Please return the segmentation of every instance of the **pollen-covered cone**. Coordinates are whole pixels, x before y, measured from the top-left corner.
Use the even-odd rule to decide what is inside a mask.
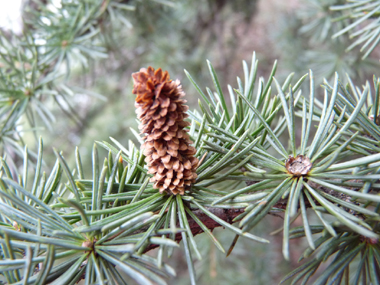
[[[133,94],[137,95],[135,104],[137,115],[141,122],[139,129],[145,134],[143,147],[150,174],[154,174],[150,181],[154,183],[154,188],[170,193],[183,195],[185,190],[188,189],[197,177],[196,172],[196,168],[198,164],[198,159],[194,156],[196,149],[191,145],[192,143],[187,132],[184,128],[191,124],[183,120],[189,116],[185,112],[189,109],[185,104],[186,100],[182,99],[185,95],[178,80],[174,81],[170,80],[168,72],[164,72],[160,69],[154,70],[151,66],[147,69],[143,68],[138,72],[133,74],[134,83]]]

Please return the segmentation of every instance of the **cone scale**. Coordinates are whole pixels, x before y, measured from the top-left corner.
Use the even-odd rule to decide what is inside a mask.
[[[154,188],[159,190],[160,193],[166,192],[175,195],[179,194],[183,195],[185,191],[189,189],[197,177],[196,172],[196,168],[198,165],[198,159],[194,156],[196,150],[191,144],[193,143],[190,139],[185,128],[191,124],[183,120],[189,116],[186,113],[189,107],[184,104],[188,101],[182,99],[185,95],[181,87],[179,80],[174,81],[170,80],[169,75],[167,71],[163,72],[160,68],[156,70],[149,66],[147,69],[143,68],[132,75],[134,81],[133,94],[137,94],[135,104],[136,112],[141,123],[139,126],[140,132],[146,135],[143,138],[144,142],[142,146],[147,164],[149,169],[148,173],[155,175],[149,180],[154,183]]]

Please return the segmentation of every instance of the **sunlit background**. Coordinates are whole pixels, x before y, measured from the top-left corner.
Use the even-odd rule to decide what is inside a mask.
[[[14,31],[16,33],[20,33],[21,31],[21,10],[22,0],[11,0],[13,1],[5,0],[0,0],[0,27]]]

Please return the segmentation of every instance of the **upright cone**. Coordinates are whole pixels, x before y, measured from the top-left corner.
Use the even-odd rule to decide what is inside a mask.
[[[189,116],[185,113],[188,109],[188,106],[184,105],[187,101],[181,98],[186,96],[181,87],[179,80],[174,81],[170,80],[169,75],[167,71],[163,72],[160,68],[155,71],[151,66],[146,69],[142,68],[139,72],[133,74],[134,83],[133,94],[137,95],[135,104],[136,112],[141,123],[139,129],[145,134],[143,147],[149,169],[149,173],[155,175],[150,179],[154,184],[154,188],[159,189],[160,193],[167,192],[175,195],[179,193],[183,195],[185,190],[188,189],[197,177],[196,172],[196,168],[198,164],[198,159],[194,156],[196,149],[191,145],[192,143],[187,132],[184,128],[191,124],[183,120]]]

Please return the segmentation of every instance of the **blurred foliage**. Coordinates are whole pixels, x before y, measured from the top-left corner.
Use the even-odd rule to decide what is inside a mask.
[[[349,74],[357,83],[371,78],[372,74],[376,74],[380,66],[378,56],[362,58],[357,48],[352,47],[347,49],[350,45],[350,38],[345,34],[339,37],[335,37],[342,31],[351,24],[351,20],[346,16],[343,15],[342,9],[338,9],[346,0],[307,0],[304,4],[282,16],[276,38],[279,40],[276,48],[284,59],[290,71],[295,71],[298,76],[306,72],[305,66],[313,70],[315,75],[321,82],[323,77],[331,81],[336,71],[340,74]]]
[[[380,41],[380,23],[378,19],[380,11],[380,1],[373,0],[371,1],[349,1],[349,3],[335,3],[330,9],[334,11],[342,11],[342,16],[334,21],[341,21],[344,19],[350,19],[344,28],[334,34],[333,37],[338,37],[348,32],[350,34],[350,38],[358,37],[351,45],[347,47],[347,50],[351,50],[357,46],[362,45],[360,51],[365,52],[362,58],[365,59],[373,51]]]

